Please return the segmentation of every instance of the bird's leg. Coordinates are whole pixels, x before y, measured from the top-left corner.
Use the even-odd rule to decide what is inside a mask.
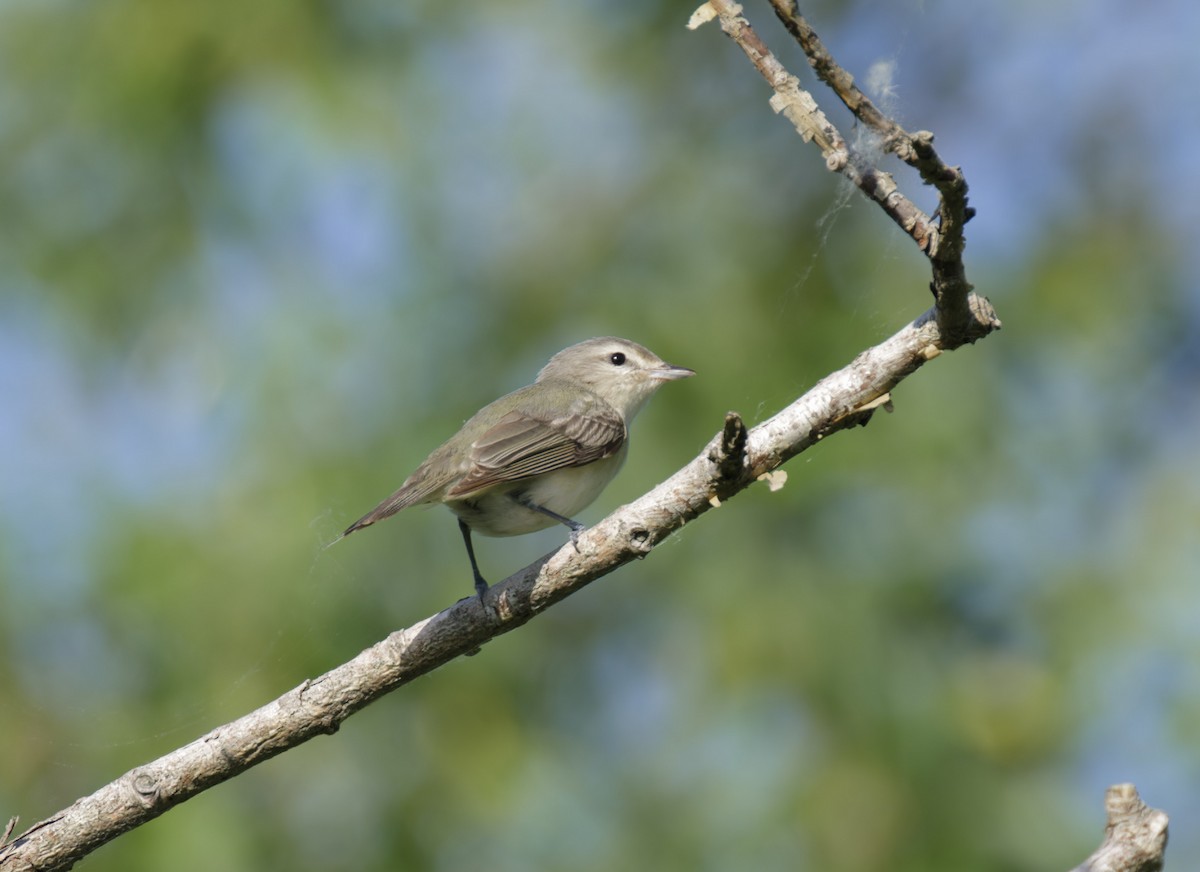
[[[579,551],[577,542],[579,534],[586,529],[584,525],[574,520],[535,503],[526,495],[513,495],[513,499],[525,508],[541,513],[567,526],[571,531],[570,540],[576,551]]]
[[[465,521],[459,519],[458,524],[470,561],[474,578],[474,584],[479,598],[482,604],[483,596],[488,588],[488,584],[481,574],[478,567],[472,543],[471,534],[471,530]]]

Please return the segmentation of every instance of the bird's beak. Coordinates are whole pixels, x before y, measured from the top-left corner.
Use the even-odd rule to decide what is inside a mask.
[[[688,368],[667,364],[662,367],[649,371],[650,376],[656,379],[665,381],[670,380],[676,380],[689,377],[695,374],[694,370]]]

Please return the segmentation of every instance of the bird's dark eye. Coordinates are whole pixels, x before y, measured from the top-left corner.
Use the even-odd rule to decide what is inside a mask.
[[[613,352],[609,358],[610,362],[615,366],[621,366],[625,364],[626,360],[626,355],[621,352]]]

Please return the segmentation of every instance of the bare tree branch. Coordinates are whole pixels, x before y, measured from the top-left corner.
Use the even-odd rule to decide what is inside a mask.
[[[1145,805],[1133,784],[1118,784],[1109,788],[1106,793],[1105,803],[1107,814],[1105,837],[1100,847],[1082,864],[1071,872],[1160,872],[1164,865],[1164,855],[1168,837],[1168,816],[1163,812]]]
[[[578,551],[568,544],[489,589],[482,605],[474,595],[383,640],[345,664],[304,683],[265,706],[123,776],[25,832],[0,849],[0,869],[64,869],[105,842],[156,817],[189,798],[315,736],[335,732],[347,717],[389,692],[459,656],[477,652],[484,643],[523,624],[559,600],[634,559],[644,557],[669,534],[713,508],[833,432],[865,423],[877,401],[946,347],[932,309],[887,340],[859,355],[850,365],[830,375],[785,410],[748,431],[732,412],[725,426],[695,459],[646,495],[615,512],[579,536]],[[983,298],[973,297],[980,334],[996,326],[994,313]]]
[[[877,112],[828,55],[791,4],[778,3],[777,11],[848,104],[884,137],[890,151],[915,164],[943,196],[937,220],[924,214],[899,192],[894,181],[853,150],[794,77],[784,69],[738,14],[740,7],[722,0],[705,4],[776,91],[770,104],[789,118],[806,141],[817,142],[829,168],[845,175],[907,232],[933,263],[936,305],[888,339],[862,353],[774,417],[748,431],[739,415],[730,412],[722,429],[698,456],[661,485],[578,536],[577,548],[567,545],[492,587],[481,602],[474,596],[384,639],[345,664],[304,683],[261,708],[128,773],[0,845],[0,870],[65,869],[94,849],[209,788],[318,735],[335,732],[347,717],[389,692],[459,656],[477,652],[488,640],[517,628],[559,600],[634,559],[645,557],[666,536],[765,477],[774,490],[782,482],[777,467],[834,432],[866,423],[879,405],[890,408],[890,391],[929,360],[1001,327],[989,301],[972,293],[963,271],[961,226],[967,218],[966,185],[957,169],[945,168],[931,148],[932,134],[909,135]]]

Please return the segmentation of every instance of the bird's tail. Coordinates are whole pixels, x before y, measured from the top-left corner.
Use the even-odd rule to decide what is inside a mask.
[[[438,499],[436,495],[445,485],[444,481],[431,480],[423,466],[415,473],[394,493],[369,512],[350,525],[342,534],[343,538],[358,530],[390,517],[406,507]]]

